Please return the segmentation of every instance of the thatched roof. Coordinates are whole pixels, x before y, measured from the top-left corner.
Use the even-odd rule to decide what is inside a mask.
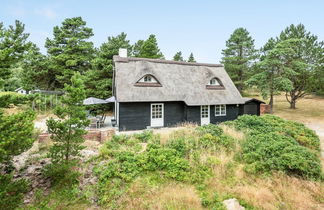
[[[165,60],[140,58],[127,58],[116,56],[114,56],[115,68],[115,79],[116,97],[118,102],[152,102],[175,101],[183,101],[188,105],[206,105],[229,104],[243,104],[244,102],[240,94],[224,69],[222,65],[216,64],[191,63]],[[139,79],[148,74],[153,75],[160,83],[162,87],[150,87],[136,86],[135,84]],[[210,89],[205,87],[214,76],[218,78],[224,86],[224,89]]]

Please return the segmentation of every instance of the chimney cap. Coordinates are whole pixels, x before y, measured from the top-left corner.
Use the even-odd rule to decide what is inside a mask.
[[[125,48],[119,48],[119,56],[121,57],[125,57],[126,59],[127,55],[127,49]]]

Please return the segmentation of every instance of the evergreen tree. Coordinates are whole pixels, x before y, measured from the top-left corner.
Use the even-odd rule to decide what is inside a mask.
[[[24,24],[17,20],[16,19],[14,27],[11,25],[6,29],[0,21],[0,80],[1,86],[5,85],[5,81],[9,79],[11,76],[12,71],[11,70],[23,57],[25,52],[27,51],[31,43],[26,40],[30,35],[24,32],[25,28]]]
[[[88,41],[93,35],[92,29],[86,26],[86,22],[80,17],[76,17],[72,18],[68,18],[63,21],[61,26],[55,26],[53,30],[53,34],[54,38],[52,40],[47,37],[45,45],[49,56],[49,66],[50,70],[56,76],[55,80],[56,88],[63,88],[64,83],[70,84],[70,80],[75,72],[79,72],[83,74],[91,68],[91,60],[92,60],[94,51],[92,42]]]
[[[195,63],[196,61],[194,57],[193,53],[190,53],[190,55],[188,59],[188,62],[192,62]]]
[[[293,87],[290,91],[286,91],[286,99],[290,104],[290,108],[295,109],[296,107],[297,100],[317,90],[317,86],[321,86],[320,78],[317,78],[316,75],[318,69],[323,68],[323,55],[324,43],[318,41],[318,37],[312,34],[305,29],[304,25],[300,24],[296,26],[292,24],[283,31],[281,33],[278,39],[279,42],[289,40],[296,39],[301,40],[293,45],[295,52],[294,61],[299,61],[299,63],[304,65],[296,65],[291,68],[295,73],[290,75],[289,79],[292,83]],[[286,61],[289,66],[291,61]]]
[[[151,34],[147,40],[143,41],[144,40],[139,40],[134,46],[134,56],[136,57],[147,58],[160,59],[164,59],[164,57],[160,50],[158,46],[157,40],[155,36],[156,35]]]
[[[124,32],[115,37],[108,37],[108,41],[102,44],[97,53],[93,62],[93,69],[87,73],[86,79],[87,95],[100,98],[105,99],[112,96],[112,89],[113,67],[113,56],[118,54],[120,48],[127,48],[129,55],[131,51],[131,46],[126,38],[127,35]]]
[[[314,80],[314,92],[319,95],[324,95],[324,65],[317,65],[315,69],[315,73],[313,77],[314,77],[313,82]],[[320,48],[322,49],[319,49],[319,55],[321,55],[319,59],[319,63],[320,63],[324,64],[324,48]],[[323,46],[324,44],[322,41],[321,45]]]
[[[243,28],[238,28],[232,33],[230,37],[226,42],[226,46],[227,48],[222,51],[223,56],[222,61],[224,65],[227,72],[233,81],[240,92],[242,93],[244,86],[244,81],[248,79],[249,73],[251,69],[251,65],[252,61],[256,58],[256,51],[254,47],[254,41],[247,30]]]
[[[279,93],[281,91],[289,91],[292,87],[291,81],[288,79],[289,73],[293,71],[286,65],[286,61],[291,59],[295,51],[289,45],[299,41],[297,40],[291,40],[284,42],[278,43],[275,39],[271,38],[260,51],[261,53],[260,62],[254,66],[255,71],[253,76],[251,76],[249,80],[245,81],[249,85],[256,86],[260,90],[263,97],[264,98],[270,97],[269,106],[270,104],[270,113],[273,113],[274,95]]]
[[[64,106],[60,106],[55,108],[54,113],[60,119],[58,120],[51,118],[47,121],[48,129],[54,144],[50,149],[50,156],[54,164],[69,163],[72,159],[80,155],[79,151],[83,148],[81,144],[85,141],[84,140],[83,135],[86,133],[85,128],[90,124],[86,116],[85,108],[82,104],[86,96],[85,88],[84,86],[83,79],[79,72],[75,72],[71,79],[71,85],[65,84],[64,90],[65,94],[61,100]]]
[[[144,41],[145,40],[138,40],[132,47],[132,56],[136,57],[140,57],[139,54],[140,56],[141,49],[143,45]]]
[[[180,51],[176,53],[173,58],[174,61],[184,61],[184,60],[182,56],[182,52]]]
[[[40,53],[39,48],[34,44],[32,44],[25,56],[23,61],[21,65],[22,69],[23,69],[20,74],[21,82],[22,87],[26,90],[43,89],[48,89],[46,90],[54,89],[57,84],[54,83],[56,82],[55,75],[52,71],[50,71],[48,67],[48,62],[49,64],[47,57]]]
[[[5,115],[1,109],[0,112],[0,131],[1,129],[0,136],[0,164],[6,163],[4,164],[9,164],[13,156],[18,155],[30,148],[35,140],[34,135],[33,137],[34,131],[34,126],[33,121],[35,118],[35,114],[30,111],[22,112],[17,114],[9,115]]]

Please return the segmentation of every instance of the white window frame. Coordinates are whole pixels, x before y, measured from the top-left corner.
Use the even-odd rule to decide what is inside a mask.
[[[226,105],[224,104],[220,105],[215,105],[215,116],[226,116]]]

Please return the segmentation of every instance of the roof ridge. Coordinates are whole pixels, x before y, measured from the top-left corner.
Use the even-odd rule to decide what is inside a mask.
[[[223,65],[221,64],[200,63],[189,62],[181,61],[166,60],[158,59],[147,58],[129,57],[121,57],[117,55],[116,54],[113,58],[114,62],[121,62],[138,61],[147,61],[157,63],[174,64],[183,65],[200,66],[217,67],[223,67]]]

